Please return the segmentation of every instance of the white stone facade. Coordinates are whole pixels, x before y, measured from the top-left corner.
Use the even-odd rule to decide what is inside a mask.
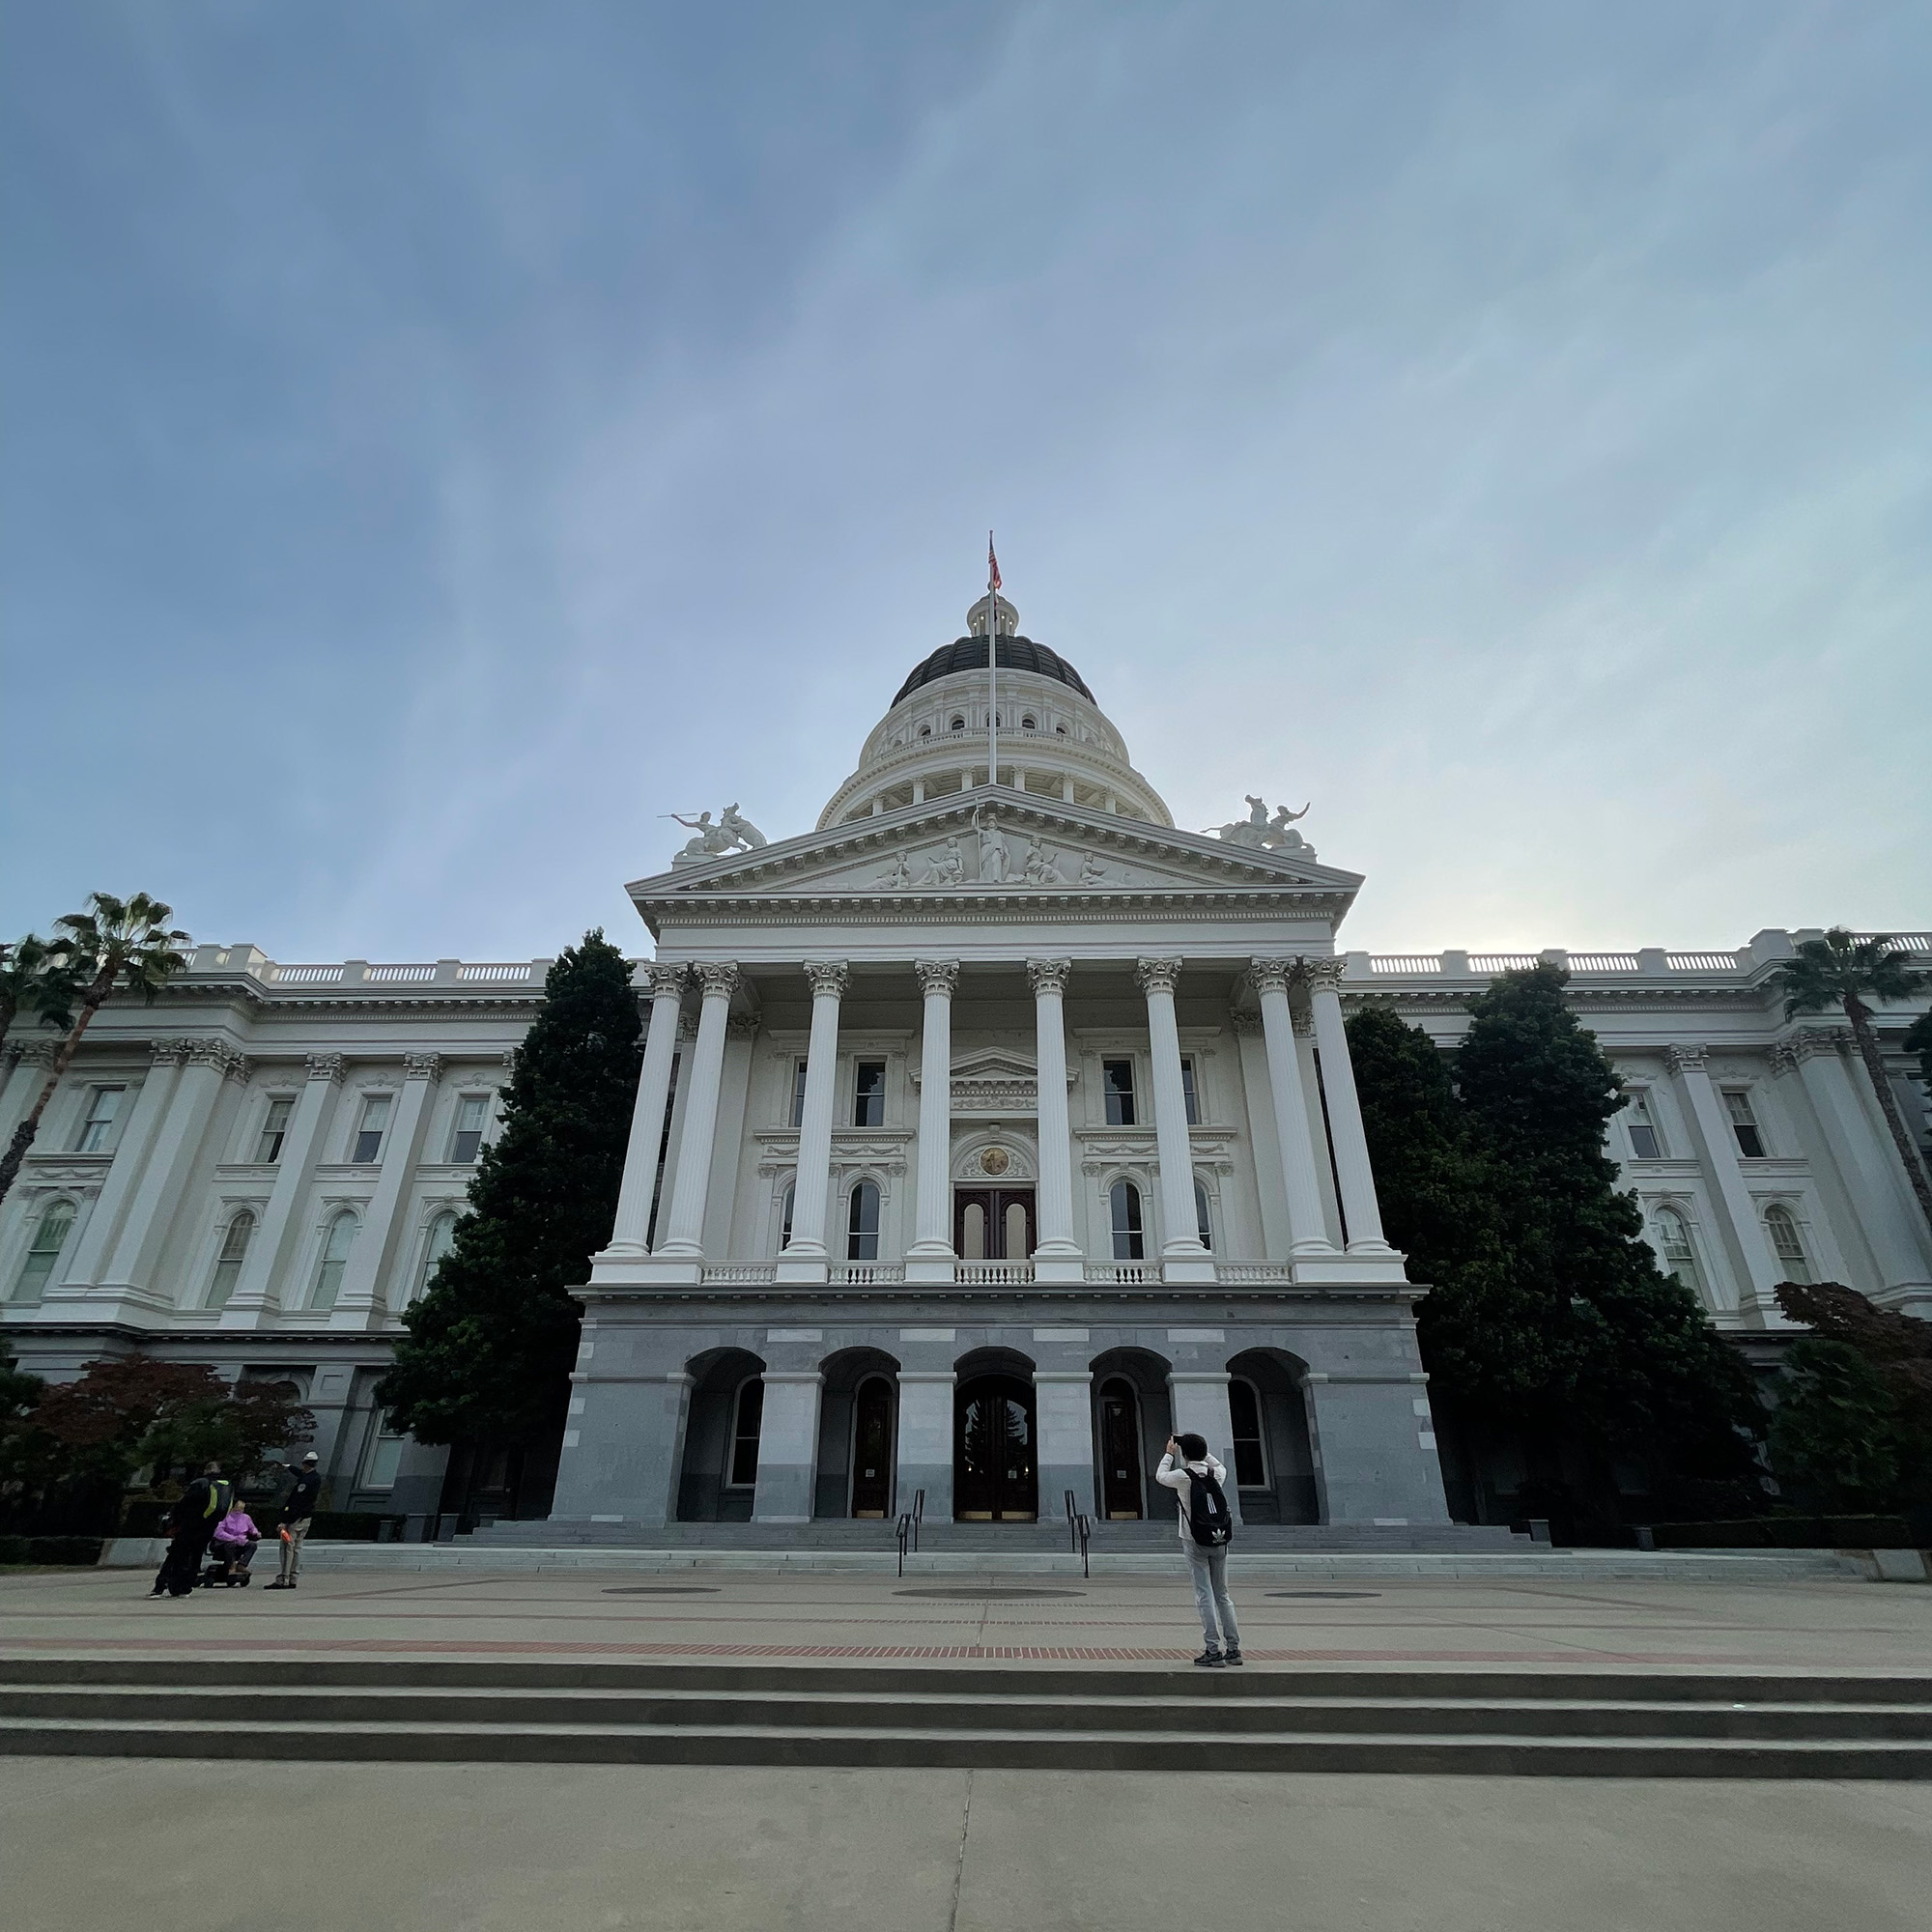
[[[609,1247],[595,1259],[554,1510],[575,1522],[888,1515],[923,1490],[928,1515],[1056,1515],[1065,1491],[1101,1517],[1150,1510],[1148,1464],[1170,1425],[1242,1450],[1241,1508],[1256,1521],[1425,1524],[1446,1518],[1404,1261],[1384,1239],[1341,1026],[1354,1005],[1384,1001],[1449,1046],[1502,955],[1374,956],[1343,951],[1338,932],[1360,883],[1292,835],[1267,846],[1179,831],[1070,667],[1002,633],[998,783],[988,783],[984,604],[965,639],[916,670],[811,833],[682,864],[630,888],[656,952],[636,974],[649,1027],[626,1177]],[[370,1395],[404,1310],[445,1238],[547,965],[278,966],[249,947],[205,947],[155,1006],[114,1002],[92,1029],[0,1219],[0,1317],[22,1366],[62,1377],[97,1355],[141,1350],[298,1381],[319,1412],[336,1504],[432,1511],[440,1461],[385,1434]],[[1774,1284],[1794,1274],[1846,1280],[1889,1306],[1932,1313],[1932,1245],[1863,1075],[1829,1016],[1786,1022],[1767,980],[1800,935],[1765,931],[1736,953],[1571,955],[1572,996],[1640,1100],[1609,1132],[1663,1261],[1694,1284],[1719,1327],[1775,1330]],[[18,1029],[0,1066],[0,1131],[11,1130],[42,1078],[46,1043]],[[1896,1045],[1912,1012],[1880,1016],[1899,1100],[1923,1139],[1927,1099]]]

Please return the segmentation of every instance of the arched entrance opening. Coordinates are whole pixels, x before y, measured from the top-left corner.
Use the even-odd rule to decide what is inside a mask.
[[[1167,1385],[1169,1362],[1148,1350],[1121,1349],[1106,1351],[1093,1360],[1095,1498],[1100,1517],[1113,1521],[1144,1519],[1152,1513],[1152,1500],[1164,1494],[1153,1487],[1152,1476],[1172,1426],[1171,1401]]]
[[[858,1348],[838,1351],[821,1363],[822,1386],[813,1510],[817,1519],[882,1519],[893,1513],[897,1426],[897,1360],[876,1348]]]
[[[1307,1366],[1281,1350],[1257,1349],[1230,1359],[1229,1404],[1232,1428],[1232,1463],[1243,1520],[1252,1523],[1315,1523],[1321,1521],[1302,1383]]]
[[[954,1517],[961,1521],[1033,1521],[1038,1517],[1037,1411],[1031,1361],[1009,1350],[982,1350],[963,1359],[956,1367],[954,1433]]]
[[[763,1412],[763,1360],[746,1350],[726,1348],[695,1357],[685,1366],[693,1380],[677,1494],[677,1520],[750,1521],[753,1510]]]

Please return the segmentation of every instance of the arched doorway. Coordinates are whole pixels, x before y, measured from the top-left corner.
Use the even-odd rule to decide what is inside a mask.
[[[762,1424],[764,1362],[744,1350],[724,1349],[693,1358],[686,1366],[693,1378],[677,1497],[678,1520],[750,1520],[753,1505]]]
[[[1140,1406],[1133,1385],[1118,1375],[1103,1382],[1098,1399],[1101,1513],[1109,1520],[1140,1520],[1146,1512],[1141,1469],[1142,1454]]]
[[[960,1381],[955,1396],[954,1459],[954,1513],[956,1520],[972,1521],[1016,1521],[1037,1520],[1038,1507],[1035,1395],[1032,1382],[1008,1374],[982,1374]]]
[[[1260,1348],[1238,1354],[1230,1360],[1231,1463],[1238,1492],[1241,1517],[1250,1523],[1313,1523],[1321,1520],[1302,1382],[1306,1366],[1284,1351]]]
[[[851,1514],[854,1518],[882,1519],[890,1513],[893,1484],[895,1444],[893,1385],[883,1375],[872,1375],[861,1382],[855,1402],[851,1498]]]

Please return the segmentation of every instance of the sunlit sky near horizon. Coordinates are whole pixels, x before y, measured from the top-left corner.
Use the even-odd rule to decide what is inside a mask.
[[[1321,860],[1367,875],[1343,943],[1380,950],[1735,946],[1768,925],[1922,929],[1932,921],[1932,10],[1921,4],[653,6],[621,0],[355,0],[323,10],[228,0],[0,2],[0,933],[44,925],[94,889],[158,893],[199,939],[252,942],[282,961],[548,955],[592,923],[645,951],[621,884],[663,867],[681,834],[659,815],[737,801],[775,838],[808,831],[911,666],[963,629],[992,526],[1022,629],[1073,661],[1184,828],[1237,816],[1245,791],[1300,807]]]

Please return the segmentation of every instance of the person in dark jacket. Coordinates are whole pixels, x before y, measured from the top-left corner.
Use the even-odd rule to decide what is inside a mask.
[[[270,1589],[297,1588],[301,1548],[311,1524],[320,1492],[319,1458],[313,1450],[303,1457],[299,1472],[282,1506],[279,1531],[280,1570],[277,1578],[266,1587]]]
[[[197,1479],[184,1492],[169,1518],[170,1546],[151,1590],[151,1598],[165,1595],[178,1599],[189,1596],[195,1586],[202,1561],[214,1531],[233,1505],[233,1486],[222,1477],[219,1462],[211,1461]]]

